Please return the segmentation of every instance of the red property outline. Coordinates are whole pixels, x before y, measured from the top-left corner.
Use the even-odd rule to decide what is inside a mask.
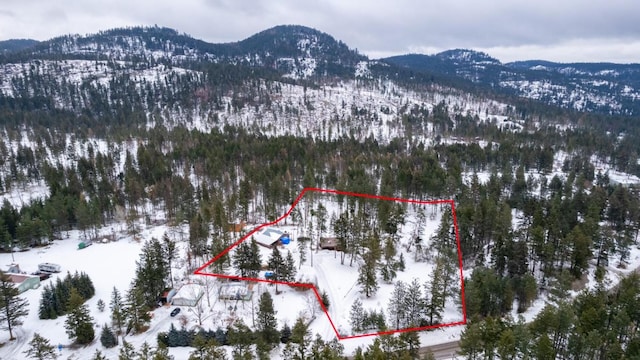
[[[274,221],[262,224],[251,231],[203,265],[194,271],[194,274],[223,278],[288,285],[312,289],[339,340],[349,339],[414,331],[428,330],[438,328],[462,325],[466,325],[467,321],[466,308],[466,303],[464,293],[464,286],[462,254],[460,247],[460,240],[454,201],[452,200],[417,200],[388,197],[376,195],[356,193],[330,189],[310,188],[304,188],[298,197],[296,198],[291,207],[286,213]],[[306,192],[316,192],[320,193],[361,197],[380,200],[409,203],[437,205],[438,204],[450,204],[452,210],[454,230],[455,232],[458,256],[461,286],[461,302],[463,317],[463,321],[419,327],[385,331],[374,333],[362,334],[347,336],[341,336],[337,330],[330,316],[321,299],[321,297],[317,289],[313,284],[307,283],[296,283],[244,277],[222,274],[218,274],[203,272],[203,270],[237,246],[256,232],[265,227],[274,225],[286,218],[302,198]]]

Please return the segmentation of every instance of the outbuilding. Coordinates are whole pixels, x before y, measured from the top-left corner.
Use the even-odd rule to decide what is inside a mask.
[[[173,297],[170,303],[175,306],[196,306],[203,296],[204,295],[204,291],[202,286],[197,284],[184,284]]]
[[[16,284],[18,290],[20,294],[30,289],[37,289],[40,285],[40,277],[31,275],[21,274],[5,274],[10,277],[11,281]]]

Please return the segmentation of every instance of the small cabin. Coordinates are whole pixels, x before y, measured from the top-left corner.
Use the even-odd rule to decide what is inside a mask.
[[[327,250],[333,250],[342,251],[338,243],[338,239],[334,237],[322,237],[321,236],[319,245],[320,249]]]

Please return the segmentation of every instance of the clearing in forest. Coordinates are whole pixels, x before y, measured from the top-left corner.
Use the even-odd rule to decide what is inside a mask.
[[[227,289],[251,287],[256,283],[275,284],[275,295],[284,294],[282,308],[278,316],[283,323],[293,323],[295,315],[306,317],[311,329],[326,337],[334,333],[340,340],[401,332],[425,330],[466,324],[462,262],[454,200],[413,200],[317,188],[305,188],[286,213],[274,221],[257,226],[196,270],[195,274],[219,278],[220,295],[232,300],[236,296]],[[250,299],[257,294],[243,292],[237,299]],[[314,321],[321,311],[326,314],[327,321]],[[259,286],[253,291],[269,291],[267,287]],[[311,297],[318,301],[316,305],[309,306]]]

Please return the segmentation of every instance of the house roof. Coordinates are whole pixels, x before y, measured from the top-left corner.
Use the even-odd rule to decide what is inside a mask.
[[[181,287],[175,295],[173,299],[180,298],[193,299],[197,299],[201,297],[204,293],[204,291],[201,285],[190,283],[191,284],[186,284]]]
[[[5,275],[8,275],[13,283],[19,284],[31,278],[39,278],[38,276],[34,276],[22,274],[13,274],[9,273]]]

